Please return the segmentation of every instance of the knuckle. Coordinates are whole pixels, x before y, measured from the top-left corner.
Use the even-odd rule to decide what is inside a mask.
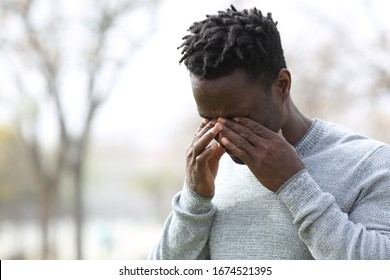
[[[193,145],[192,145],[188,147],[186,151],[186,155],[188,158],[191,154],[192,156],[193,149]]]
[[[253,127],[253,123],[247,119],[246,119],[242,121],[242,124],[245,126],[249,127]]]
[[[274,147],[273,143],[272,143],[268,141],[265,143],[264,144],[263,149],[265,155],[273,154],[272,153],[274,149]]]
[[[199,152],[199,148],[197,144],[194,144],[191,149],[192,149],[192,154],[194,155],[198,155],[200,151]]]
[[[244,138],[248,138],[250,134],[248,130],[242,130],[241,132],[240,130],[240,135]]]
[[[246,140],[244,138],[241,138],[237,139],[237,141],[236,146],[240,148],[244,147],[246,143]]]
[[[190,162],[194,161],[195,154],[196,156],[197,154],[195,145],[191,145],[187,150],[186,153],[186,157],[188,162]]]
[[[210,122],[204,127],[209,130],[211,128],[215,125],[215,122],[213,121]]]
[[[237,156],[243,160],[246,160],[247,159],[247,155],[243,150],[239,150],[238,152],[237,150]]]
[[[223,136],[224,136],[229,139],[234,139],[234,135],[235,136],[232,131],[225,131],[223,132]]]
[[[195,157],[195,161],[197,166],[202,165],[204,160],[204,156],[203,155],[199,155]]]
[[[252,129],[256,127],[257,125],[257,123],[249,119],[244,119],[242,124],[250,129]]]
[[[191,159],[193,155],[192,150],[193,149],[188,149],[186,155],[187,160]]]
[[[260,136],[261,134],[262,136],[263,130],[264,129],[262,129],[258,126],[254,126],[252,129],[252,131],[256,134]]]

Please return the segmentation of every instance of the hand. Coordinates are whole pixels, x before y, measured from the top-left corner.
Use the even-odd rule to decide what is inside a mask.
[[[215,126],[216,122],[215,120],[212,121],[204,120],[198,129],[192,144],[187,151],[187,164],[186,171],[187,185],[195,192],[204,197],[213,197],[215,190],[215,186],[214,181],[218,171],[219,161],[225,151],[218,143],[216,143],[209,145],[219,132],[219,128]]]
[[[240,117],[232,120],[222,118],[218,119],[217,127],[220,127],[221,141],[225,148],[244,162],[259,181],[263,185],[272,192],[276,192],[288,179],[301,170],[305,168],[304,164],[300,159],[294,148],[280,135],[249,119]]]

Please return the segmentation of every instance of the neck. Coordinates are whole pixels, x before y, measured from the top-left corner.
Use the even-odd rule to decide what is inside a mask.
[[[309,128],[310,128],[312,121],[301,113],[291,101],[289,108],[289,114],[287,119],[281,128],[283,135],[288,142],[293,146],[297,144],[302,138],[306,133]]]

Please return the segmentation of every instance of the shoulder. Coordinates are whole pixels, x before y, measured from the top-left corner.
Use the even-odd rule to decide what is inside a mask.
[[[318,119],[314,119],[311,127],[301,141],[296,147],[298,153],[307,164],[313,164],[316,166],[325,164],[344,169],[360,169],[364,166],[373,168],[378,164],[386,165],[390,169],[390,147],[386,144],[356,132],[349,128],[333,123]]]
[[[353,150],[362,149],[367,152],[373,152],[378,149],[382,149],[384,150],[389,149],[389,145],[377,140],[371,138],[367,136],[342,125],[318,119],[315,121],[318,128],[316,128],[322,132],[321,142],[325,143],[323,145],[337,146],[341,145],[353,148]]]
[[[360,164],[367,166],[371,165],[372,167],[380,165],[384,165],[386,168],[390,168],[390,146],[383,142],[371,138],[344,126],[337,124],[321,120],[317,120],[318,124],[322,129],[323,133],[321,141],[324,149],[328,149],[333,150],[341,156],[352,158],[354,158],[362,163]]]

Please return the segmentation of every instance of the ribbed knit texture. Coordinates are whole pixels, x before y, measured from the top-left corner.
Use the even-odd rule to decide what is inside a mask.
[[[335,124],[315,119],[307,133],[295,147],[306,168],[289,179],[276,193],[272,193],[262,186],[246,166],[235,164],[227,154],[222,157],[216,183],[216,193],[213,199],[203,198],[192,191],[186,186],[173,198],[173,211],[166,221],[161,239],[150,254],[150,259],[390,259],[390,147],[380,142],[372,140]]]

